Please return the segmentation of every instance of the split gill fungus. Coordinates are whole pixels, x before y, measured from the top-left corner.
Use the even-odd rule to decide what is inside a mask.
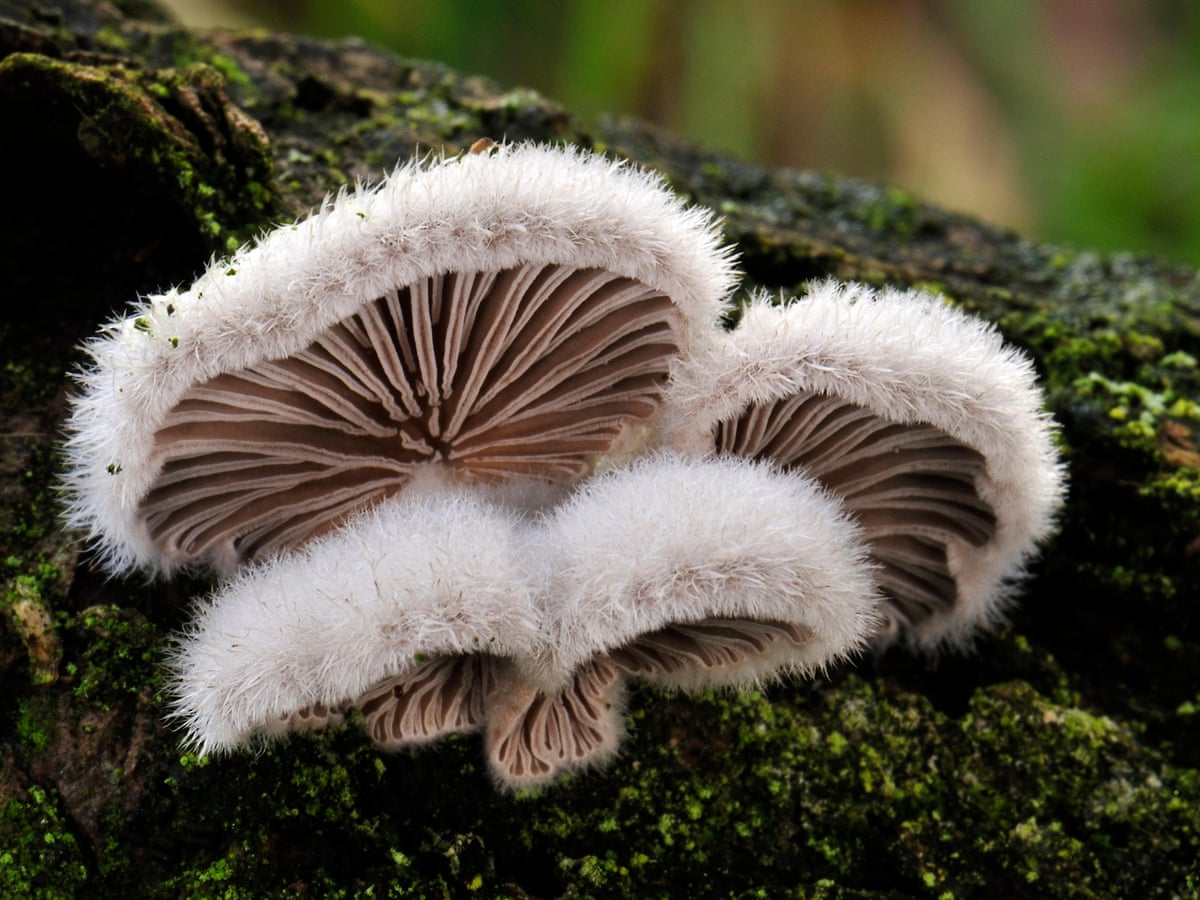
[[[651,173],[575,149],[513,144],[402,166],[376,186],[344,191],[302,222],[278,228],[205,272],[191,287],[146,298],[87,344],[66,438],[68,521],[92,541],[99,564],[112,573],[213,569],[221,581],[196,607],[171,656],[175,720],[201,753],[226,752],[292,731],[338,724],[352,711],[380,747],[396,750],[460,732],[480,732],[498,784],[525,787],[610,759],[621,742],[625,686],[632,677],[675,690],[747,686],[815,671],[870,646],[901,639],[923,650],[962,642],[999,619],[1061,500],[1063,478],[1029,363],[987,326],[924,295],[826,283],[782,306],[757,297],[732,332],[719,325],[737,278],[711,213],[684,205]]]

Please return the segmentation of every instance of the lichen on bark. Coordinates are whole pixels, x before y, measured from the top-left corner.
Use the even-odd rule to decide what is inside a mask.
[[[1193,600],[1200,571],[1200,276],[1155,258],[1047,246],[926,204],[894,188],[810,172],[767,169],[706,152],[634,121],[611,120],[589,127],[538,94],[388,54],[358,41],[326,43],[264,32],[190,32],[147,3],[0,2],[0,119],[10,135],[0,154],[15,197],[0,234],[9,310],[29,310],[0,324],[0,581],[0,893],[13,896],[263,896],[318,895],[954,897],[1184,896],[1199,893],[1200,625]],[[1037,360],[1071,471],[1071,492],[1060,535],[1046,550],[1008,627],[980,641],[975,653],[926,661],[894,651],[806,683],[690,698],[635,691],[627,713],[629,740],[615,764],[531,795],[495,792],[476,738],[454,738],[418,752],[382,755],[354,728],[297,736],[255,755],[203,761],[182,752],[165,714],[161,659],[203,580],[155,584],[104,578],[56,517],[56,448],[79,342],[136,294],[187,281],[215,254],[318,205],[325,193],[426,152],[459,152],[479,137],[575,142],[660,169],[679,193],[717,210],[742,257],[746,286],[793,292],[824,276],[922,287],[991,320]]]

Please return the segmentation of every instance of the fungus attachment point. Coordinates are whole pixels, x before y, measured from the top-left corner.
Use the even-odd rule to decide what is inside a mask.
[[[626,678],[639,677],[668,688],[695,689],[712,686],[748,686],[788,674],[813,672],[857,651],[873,626],[876,598],[856,530],[827,495],[801,475],[776,472],[766,465],[733,459],[708,461],[651,456],[593,478],[547,516],[531,555],[540,561],[541,654],[534,658],[516,658],[516,670],[487,708],[486,742],[494,774],[508,785],[531,785],[606,760],[615,752],[621,735],[620,711]]]
[[[709,213],[686,208],[653,175],[566,148],[505,146],[399,169],[379,186],[342,194],[296,226],[281,228],[207,272],[188,290],[151,298],[88,345],[92,365],[81,374],[67,440],[69,519],[95,538],[107,568],[167,571],[195,563],[230,570],[243,562],[296,548],[361,510],[406,489],[416,469],[434,467],[445,484],[486,484],[522,479],[570,485],[601,464],[626,458],[654,441],[672,360],[712,342],[733,271]]]
[[[687,361],[673,390],[675,441],[692,449],[768,461],[811,475],[838,496],[863,531],[885,600],[883,640],[902,631],[909,640],[924,647],[968,639],[975,628],[995,621],[1036,542],[1047,534],[1062,495],[1062,476],[1029,362],[1003,344],[995,330],[923,295],[890,291],[877,295],[865,288],[827,283],[787,306],[775,307],[760,299],[752,304],[722,350]]]

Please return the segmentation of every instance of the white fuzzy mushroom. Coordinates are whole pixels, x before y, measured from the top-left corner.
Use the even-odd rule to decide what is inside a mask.
[[[289,730],[323,724],[334,713],[356,704],[364,709],[372,737],[385,748],[420,743],[454,731],[471,731],[483,723],[483,701],[494,669],[504,667],[504,660],[537,652],[540,626],[520,537],[521,515],[461,488],[431,492],[410,492],[383,502],[293,553],[248,566],[201,605],[172,657],[174,718],[183,725],[187,742],[203,753],[226,752]]]
[[[732,458],[704,460],[651,456],[592,478],[546,516],[532,554],[542,569],[538,582],[543,638],[538,658],[519,658],[500,702],[488,704],[486,733],[492,769],[504,784],[534,784],[562,772],[602,762],[616,751],[621,732],[620,708],[624,678],[637,677],[668,688],[746,687],[794,673],[809,673],[856,652],[875,626],[876,594],[859,535],[834,499],[802,474],[777,472],[768,464]]]
[[[210,267],[190,288],[149,298],[90,343],[66,439],[68,520],[89,535],[110,572],[208,566],[232,575],[198,610],[173,655],[174,716],[200,752],[223,752],[295,728],[318,727],[357,707],[379,746],[397,748],[482,728],[493,773],[503,786],[527,786],[609,759],[621,743],[623,693],[631,677],[673,689],[740,687],[813,671],[899,633],[921,648],[963,639],[997,619],[1063,497],[1063,478],[1030,364],[991,328],[924,295],[826,283],[787,307],[755,299],[732,334],[717,325],[734,276],[710,214],[686,207],[653,175],[572,149],[513,146],[401,167],[378,186],[341,193],[315,214]]]
[[[68,424],[66,488],[69,521],[93,539],[105,567],[116,572],[141,567],[157,573],[202,563],[227,572],[243,561],[298,546],[357,511],[396,493],[423,467],[449,483],[490,483],[526,477],[568,484],[653,442],[671,360],[708,344],[732,282],[732,265],[709,212],[687,208],[653,174],[576,150],[524,145],[401,167],[378,186],[342,193],[305,221],[271,231],[254,246],[211,266],[190,288],[150,297],[87,345],[89,357]]]
[[[966,315],[925,294],[825,282],[803,297],[780,307],[757,297],[723,345],[683,360],[669,393],[671,441],[675,447],[701,454],[721,453],[766,460],[814,476],[840,497],[862,529],[878,571],[888,623],[877,639],[885,641],[901,632],[910,643],[924,648],[967,641],[977,629],[999,620],[1038,543],[1049,534],[1064,491],[1064,476],[1031,363],[988,323]]]

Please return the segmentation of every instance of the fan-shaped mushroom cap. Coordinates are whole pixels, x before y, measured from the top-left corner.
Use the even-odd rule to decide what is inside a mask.
[[[401,490],[415,467],[434,460],[448,481],[487,482],[522,476],[569,482],[591,471],[602,460],[627,456],[652,439],[670,361],[709,342],[734,274],[709,213],[685,207],[651,174],[578,151],[526,145],[402,167],[378,186],[342,193],[305,221],[275,230],[204,273],[189,289],[150,297],[86,346],[91,357],[68,425],[68,519],[95,539],[106,567],[119,571],[139,565],[159,572],[195,562],[230,568],[243,560],[294,547],[355,511]]]
[[[1063,477],[1031,363],[985,322],[969,317],[928,295],[827,282],[784,307],[757,297],[722,347],[683,362],[669,394],[671,444],[693,452],[730,454],[761,459],[813,475],[839,496],[860,524],[876,564],[889,624],[878,637],[884,641],[902,629],[910,641],[924,647],[968,639],[974,628],[998,619],[1036,544],[1049,533],[1063,494]]]
[[[357,701],[373,701],[371,735],[388,747],[430,739],[448,731],[470,729],[482,723],[479,700],[486,689],[490,660],[534,653],[539,627],[518,532],[522,527],[518,514],[461,489],[429,493],[409,492],[381,503],[293,553],[247,567],[201,606],[172,659],[176,701],[173,716],[184,725],[189,742],[205,753],[229,750],[255,739],[323,720],[322,710],[340,710]],[[409,687],[385,696],[384,683],[393,686],[403,679]]]
[[[770,465],[733,458],[702,460],[654,455],[591,479],[547,516],[543,533],[544,548],[536,555],[546,574],[539,581],[546,651],[530,674],[548,693],[562,686],[582,667],[603,656],[621,671],[671,687],[692,688],[719,685],[748,685],[783,672],[814,670],[857,649],[874,624],[875,591],[860,537],[835,500],[801,474],[776,471]]]

